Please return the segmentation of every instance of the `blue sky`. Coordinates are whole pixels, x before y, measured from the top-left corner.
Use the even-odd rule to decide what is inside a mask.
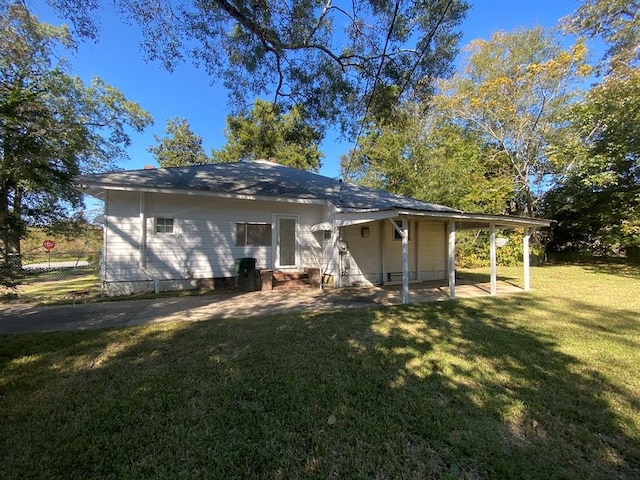
[[[153,135],[165,136],[166,119],[175,117],[187,119],[193,131],[203,138],[203,146],[208,154],[212,148],[220,149],[226,142],[223,131],[228,110],[226,92],[221,85],[211,85],[211,80],[203,70],[198,70],[190,64],[184,64],[171,74],[163,69],[158,63],[146,63],[139,47],[140,36],[135,28],[126,25],[108,8],[100,19],[102,28],[98,44],[86,42],[82,44],[77,54],[69,57],[73,72],[87,82],[94,76],[98,76],[111,85],[121,90],[129,99],[137,102],[154,117],[155,123],[142,134],[132,134],[132,144],[128,151],[130,158],[119,163],[124,169],[137,169],[149,165],[157,166],[154,157],[146,151],[148,146],[155,144]],[[521,27],[554,27],[560,18],[573,12],[580,2],[568,0],[470,0],[473,6],[461,28],[464,35],[461,45],[465,45],[475,38],[489,38],[493,32],[500,30],[508,31]],[[325,155],[320,173],[330,177],[339,177],[339,156],[348,152],[349,144],[339,143],[330,137],[323,142],[322,150]],[[42,2],[31,6],[33,12],[43,21],[57,24],[61,23]]]

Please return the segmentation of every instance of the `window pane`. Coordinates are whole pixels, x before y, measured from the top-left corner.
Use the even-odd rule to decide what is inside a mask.
[[[158,217],[156,220],[156,233],[173,233],[174,219],[172,218],[166,218]]]
[[[247,245],[271,246],[271,224],[247,224]]]
[[[394,240],[402,240],[402,236],[400,232],[394,228],[393,231],[393,236]],[[407,221],[408,240],[411,240],[411,221]],[[402,220],[395,220],[396,225],[398,226],[401,231],[402,229]]]
[[[282,218],[279,221],[279,234],[280,238],[279,251],[279,262],[281,266],[296,266],[296,244],[295,231],[296,219]]]
[[[237,223],[236,226],[236,245],[239,246],[244,246],[246,243],[246,224],[242,223]]]

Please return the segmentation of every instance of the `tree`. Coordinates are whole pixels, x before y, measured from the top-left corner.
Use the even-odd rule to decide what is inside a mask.
[[[425,110],[418,105],[407,105],[393,123],[378,127],[372,127],[366,135],[360,138],[357,148],[342,158],[342,171],[347,179],[362,185],[474,212],[501,213],[509,198],[513,196],[512,181],[500,164],[493,161],[493,156],[486,153],[489,146],[484,145],[476,133],[462,128],[432,108]]]
[[[219,150],[211,150],[212,157],[215,162],[230,162],[274,158],[278,163],[300,169],[315,171],[319,169],[323,155],[318,148],[322,138],[321,133],[315,128],[305,123],[304,109],[298,106],[293,108],[287,113],[283,115],[281,107],[272,103],[257,99],[254,103],[253,109],[245,114],[231,115],[227,117],[225,133],[227,144]]]
[[[571,145],[564,153],[572,158],[572,163],[559,185],[550,192],[545,200],[546,208],[558,223],[554,227],[551,247],[556,250],[585,250],[601,254],[610,253],[622,247],[628,255],[638,256],[640,252],[640,138],[636,129],[640,122],[640,68],[636,67],[623,76],[611,75],[588,92],[584,101],[574,108],[572,114],[572,127],[576,130],[579,142]]]
[[[188,121],[184,118],[180,119],[175,118],[167,120],[166,131],[167,136],[163,138],[154,135],[154,139],[159,144],[155,146],[149,146],[147,150],[154,155],[157,162],[162,167],[184,166],[205,164],[210,162],[202,146],[202,138],[191,131]]]
[[[545,153],[550,137],[558,135],[562,122],[563,111],[574,101],[576,80],[586,76],[590,70],[585,64],[586,48],[581,42],[569,50],[563,50],[557,37],[541,28],[518,30],[512,33],[497,32],[487,41],[478,39],[470,44],[470,53],[464,71],[441,83],[442,93],[437,99],[437,106],[447,111],[464,126],[482,135],[486,142],[494,146],[493,152],[505,160],[512,172],[516,187],[514,202],[507,213],[534,215],[539,197],[554,169]]]
[[[587,0],[570,16],[564,19],[564,31],[593,38],[600,37],[607,47],[600,64],[608,72],[601,82],[590,89],[583,100],[571,110],[570,125],[574,140],[555,147],[557,154],[568,159],[565,163],[568,167],[560,174],[560,182],[545,196],[545,209],[557,222],[553,227],[550,248],[557,251],[576,250],[599,254],[608,254],[621,251],[630,256],[640,256],[640,140],[637,134],[637,127],[640,123],[640,68],[638,64],[640,39],[640,3],[636,1],[602,0]]]
[[[468,4],[463,0],[357,0],[350,2],[335,2],[331,0],[285,0],[276,2],[235,0],[160,2],[156,0],[118,0],[113,3],[131,21],[140,25],[144,36],[143,48],[148,58],[160,61],[169,70],[188,57],[205,68],[214,79],[222,79],[238,112],[246,111],[245,99],[271,95],[273,103],[283,104],[287,110],[294,105],[303,105],[316,126],[339,126],[353,133],[358,121],[373,109],[383,114],[406,97],[416,85],[425,96],[431,92],[431,80],[449,73],[460,34],[454,31],[465,16]],[[95,38],[98,30],[92,18],[100,4],[82,0],[52,1],[48,3],[64,16],[71,19],[79,33]]]
[[[0,6],[0,193],[0,266],[9,267],[12,258],[19,258],[21,237],[25,234],[27,225],[42,225],[64,216],[68,205],[77,206],[80,202],[80,194],[72,188],[73,177],[82,171],[93,172],[110,168],[129,143],[128,127],[140,132],[151,121],[151,117],[136,104],[126,99],[122,93],[96,78],[89,86],[67,73],[65,60],[59,58],[57,49],[74,46],[67,28],[40,23],[20,4],[6,4],[2,2]]]
[[[640,2],[636,0],[585,0],[574,13],[564,18],[562,23],[565,32],[585,36],[589,38],[600,37],[607,46],[602,60],[608,63],[607,68],[610,72],[624,70],[638,63],[640,56]]]

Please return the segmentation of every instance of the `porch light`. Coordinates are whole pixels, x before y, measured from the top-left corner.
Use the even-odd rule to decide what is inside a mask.
[[[507,245],[509,241],[509,239],[500,237],[496,239],[496,246],[499,248],[503,247]]]
[[[361,227],[361,236],[364,238],[368,238],[370,234],[370,228],[365,226],[366,227]]]

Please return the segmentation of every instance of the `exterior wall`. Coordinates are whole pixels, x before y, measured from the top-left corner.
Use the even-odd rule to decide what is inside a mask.
[[[341,228],[341,238],[348,243],[348,251],[340,255],[340,269],[343,286],[378,285],[383,284],[382,273],[382,259],[381,236],[382,222],[372,222],[370,223],[354,225]],[[369,228],[368,237],[363,237],[363,228]]]
[[[320,266],[322,255],[322,232],[312,233],[311,226],[322,221],[326,207],[314,204],[255,201],[184,195],[145,193],[142,203],[138,192],[108,191],[105,209],[105,247],[103,255],[104,270],[103,277],[108,294],[123,294],[141,291],[195,288],[198,279],[206,279],[235,276],[235,258],[256,257],[256,268],[274,268],[277,244],[274,231],[271,246],[236,246],[236,223],[267,223],[275,229],[276,214],[296,216],[297,225],[298,268]],[[174,233],[156,233],[156,217],[174,218]],[[146,218],[146,247],[139,247],[145,236],[141,227],[141,208]]]
[[[447,226],[447,222],[425,221],[419,222],[419,238],[420,250],[418,260],[419,280],[423,281],[434,280],[441,280],[447,278],[447,244],[448,246]]]
[[[379,221],[343,227],[340,232],[342,237],[348,244],[348,251],[340,256],[342,284],[348,286],[391,284],[402,283],[402,240],[394,238],[394,227],[388,219]],[[420,281],[446,279],[447,249],[446,223],[443,222],[411,219],[409,226],[409,276],[411,281]],[[363,228],[368,228],[368,236],[363,232]]]

